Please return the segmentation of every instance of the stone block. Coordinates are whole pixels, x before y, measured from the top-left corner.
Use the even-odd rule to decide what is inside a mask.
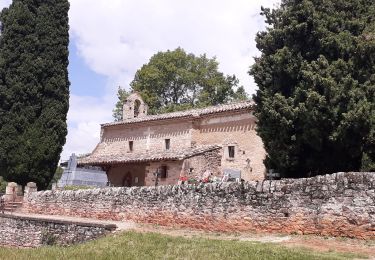
[[[17,197],[18,185],[18,184],[14,182],[10,182],[7,184],[6,191],[6,192],[4,196],[5,201],[15,201]]]
[[[28,193],[36,192],[37,190],[37,186],[35,182],[31,182],[27,183],[27,184],[25,188],[25,194],[30,194]]]

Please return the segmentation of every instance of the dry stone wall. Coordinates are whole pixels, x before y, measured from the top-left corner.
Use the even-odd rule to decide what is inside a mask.
[[[368,239],[375,239],[375,173],[337,173],[331,175],[319,176],[307,179],[287,179],[276,181],[265,181],[247,182],[242,184],[230,183],[221,183],[195,186],[191,185],[150,187],[112,188],[76,191],[49,191],[33,193],[25,196],[24,208],[26,212],[94,217],[100,219],[131,220],[143,223],[150,223],[168,226],[175,226],[214,231],[240,232],[245,231],[294,233],[352,237]]]
[[[66,221],[50,220],[19,216],[8,215],[0,214],[0,246],[21,247],[36,247],[44,245],[68,245],[82,242],[100,237],[114,230],[117,226],[108,224],[108,225],[84,223]]]
[[[191,177],[196,177],[194,176],[202,177],[206,171],[210,172],[214,176],[222,176],[221,167],[222,149],[214,149],[216,150],[209,151],[199,155],[186,159],[185,160],[182,167],[182,172],[184,176]]]

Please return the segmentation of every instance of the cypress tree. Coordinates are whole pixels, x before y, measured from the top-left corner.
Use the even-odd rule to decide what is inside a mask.
[[[257,34],[256,41],[261,54],[252,67],[250,73],[254,77],[259,89],[254,98],[257,104],[258,132],[264,142],[267,153],[266,166],[282,173],[284,177],[300,177],[344,171],[375,170],[375,15],[374,0],[283,0],[279,8],[273,10],[262,8],[262,12],[269,26],[265,31]]]
[[[53,176],[57,166],[62,148],[66,141],[67,129],[66,120],[69,103],[68,56],[69,32],[68,18],[69,2],[65,0],[14,0],[10,7],[3,10],[0,15],[1,28],[0,45],[0,175],[9,181],[14,181],[23,185],[30,181],[35,181],[42,190],[47,187]]]

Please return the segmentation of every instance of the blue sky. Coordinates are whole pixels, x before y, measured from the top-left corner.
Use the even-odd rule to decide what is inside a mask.
[[[247,72],[253,61],[253,57],[259,55],[255,45],[254,39],[257,32],[265,29],[264,18],[259,15],[261,6],[274,7],[280,0],[238,0],[234,1],[222,0],[102,0],[70,0],[71,7],[69,12],[70,26],[70,38],[69,75],[71,83],[70,92],[70,106],[68,116],[68,136],[61,157],[64,161],[72,153],[80,154],[92,152],[99,140],[101,123],[112,121],[112,110],[116,101],[117,86],[128,87],[137,69],[147,62],[154,53],[180,47],[196,55],[206,53],[208,57],[216,57],[220,64],[219,69],[226,74],[234,74],[239,78],[241,83],[250,94],[254,93],[256,86]],[[11,0],[0,0],[0,7],[8,6]]]
[[[80,96],[89,94],[96,97],[99,97],[105,94],[105,89],[102,87],[106,85],[107,78],[103,75],[98,74],[91,70],[88,64],[79,56],[78,51],[75,44],[74,39],[71,39],[69,47],[69,65],[68,69],[69,73],[69,79],[71,83],[70,92],[72,94]]]

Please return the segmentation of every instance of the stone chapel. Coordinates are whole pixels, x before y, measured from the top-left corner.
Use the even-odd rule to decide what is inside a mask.
[[[265,167],[263,163],[265,152],[261,138],[256,133],[255,129],[257,120],[253,113],[255,104],[251,101],[247,101],[184,111],[155,115],[147,115],[147,106],[138,93],[133,93],[127,99],[123,106],[123,121],[102,124],[100,141],[91,154],[78,160],[78,166],[99,166],[105,171],[111,184],[115,186],[148,186],[155,185],[157,175],[158,185],[176,185],[181,178],[200,177],[207,173],[212,176],[222,177],[224,173],[233,172],[240,173],[242,180],[260,180],[265,178]]]

